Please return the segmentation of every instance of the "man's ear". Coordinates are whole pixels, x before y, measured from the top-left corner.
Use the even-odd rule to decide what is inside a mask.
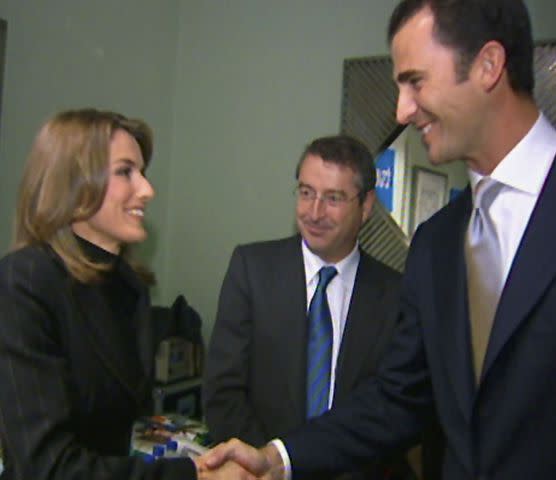
[[[491,91],[498,83],[503,74],[506,67],[506,53],[504,47],[497,41],[492,40],[486,43],[480,50],[475,59],[473,67],[478,79],[485,91]]]
[[[369,190],[365,195],[362,205],[362,223],[366,222],[370,217],[375,200],[376,196],[375,190]]]

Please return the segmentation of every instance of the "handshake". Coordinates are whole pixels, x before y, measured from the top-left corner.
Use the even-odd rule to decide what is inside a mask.
[[[264,447],[257,449],[236,439],[232,439],[218,445],[201,456],[194,459],[197,470],[197,480],[217,480],[221,479],[232,480],[253,480],[257,479],[272,480],[285,480],[285,468],[281,457],[275,445],[269,444]]]

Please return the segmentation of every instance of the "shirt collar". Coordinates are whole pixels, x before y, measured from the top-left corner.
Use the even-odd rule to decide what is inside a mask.
[[[341,282],[347,285],[353,285],[357,271],[358,264],[360,259],[359,245],[357,241],[352,251],[344,258],[340,261],[334,264],[328,263],[323,260],[309,249],[304,239],[302,237],[301,242],[305,271],[306,281],[306,285],[309,285],[318,275],[318,273],[323,266],[335,266],[339,274],[337,276]]]
[[[538,195],[556,154],[556,131],[547,118],[541,113],[537,120],[529,131],[495,168],[490,177],[507,186],[534,195]],[[474,194],[477,185],[484,176],[472,170],[469,170],[470,183]]]

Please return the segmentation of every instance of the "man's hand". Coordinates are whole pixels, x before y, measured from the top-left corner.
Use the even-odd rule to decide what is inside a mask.
[[[253,477],[262,478],[272,480],[282,480],[284,477],[284,467],[280,456],[276,448],[270,444],[258,450],[244,443],[237,439],[233,439],[220,444],[196,460],[202,469],[214,470],[224,466],[230,461],[235,462],[252,474]]]
[[[256,478],[240,465],[236,463],[229,461],[218,467],[213,469],[208,469],[202,462],[199,457],[193,460],[197,469],[197,480],[256,480]]]

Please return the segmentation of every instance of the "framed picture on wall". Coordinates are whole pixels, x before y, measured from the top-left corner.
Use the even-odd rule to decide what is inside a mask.
[[[431,170],[422,167],[414,166],[412,172],[412,193],[411,198],[413,199],[411,209],[411,232],[414,232],[418,225],[429,218],[447,203],[448,183],[448,177],[446,174]]]

